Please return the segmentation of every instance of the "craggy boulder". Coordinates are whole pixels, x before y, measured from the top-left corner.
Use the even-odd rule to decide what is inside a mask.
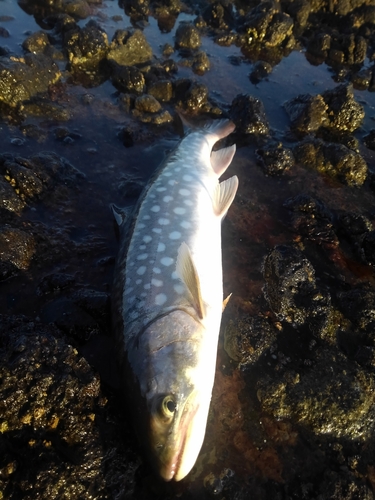
[[[229,113],[230,117],[236,126],[236,131],[240,133],[247,134],[264,135],[269,133],[269,126],[263,104],[259,99],[249,95],[240,94],[232,102]]]
[[[327,112],[329,123],[328,121],[328,126],[342,132],[352,132],[358,128],[361,124],[365,115],[363,106],[354,99],[353,89],[351,85],[340,85],[335,88],[327,91],[322,94],[324,100],[328,107]]]
[[[117,30],[109,47],[109,51],[107,55],[107,60],[112,63],[122,66],[132,66],[138,64],[142,64],[150,61],[152,57],[152,49],[148,43],[142,31],[135,29],[133,33],[126,30]]]

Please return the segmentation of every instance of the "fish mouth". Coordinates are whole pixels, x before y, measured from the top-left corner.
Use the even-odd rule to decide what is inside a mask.
[[[190,471],[191,467],[186,471],[181,474],[181,467],[183,464],[184,455],[186,448],[187,439],[190,434],[193,420],[198,409],[196,406],[193,410],[185,411],[178,425],[175,426],[171,434],[170,439],[171,443],[170,448],[174,449],[172,454],[164,460],[160,456],[160,461],[159,474],[164,480],[168,482],[172,480],[179,481],[185,477]],[[177,443],[177,445],[172,445],[173,441]],[[175,439],[177,435],[179,439]],[[168,449],[168,442],[166,446]],[[195,461],[194,459],[193,466]]]

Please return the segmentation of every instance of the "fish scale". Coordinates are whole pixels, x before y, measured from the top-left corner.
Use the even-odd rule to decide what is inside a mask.
[[[230,164],[235,151],[235,146],[212,152],[212,148],[216,141],[231,133],[235,126],[228,120],[219,120],[186,136],[147,186],[132,216],[123,222],[117,218],[123,234],[115,275],[113,299],[114,307],[114,321],[121,359],[135,411],[139,432],[145,443],[146,450],[159,473],[166,480],[180,480],[190,471],[200,450],[204,435],[215,370],[217,344],[222,312],[221,222],[234,198],[239,181],[235,176],[219,184],[218,179]]]

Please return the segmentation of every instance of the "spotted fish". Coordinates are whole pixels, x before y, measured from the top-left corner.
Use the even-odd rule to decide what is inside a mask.
[[[115,274],[113,298],[115,327],[120,355],[138,431],[152,462],[163,479],[179,481],[186,476],[194,465],[203,441],[214,379],[218,338],[223,306],[221,239],[221,223],[235,197],[239,179],[235,176],[219,183],[219,179],[231,162],[235,152],[235,145],[216,151],[212,150],[214,143],[230,134],[235,128],[230,120],[218,120],[188,134],[157,172],[144,191],[132,215],[117,211],[115,215],[122,234],[122,239]]]

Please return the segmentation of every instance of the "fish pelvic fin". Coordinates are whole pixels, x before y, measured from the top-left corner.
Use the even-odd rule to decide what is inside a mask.
[[[122,208],[114,204],[111,204],[110,207],[112,211],[113,215],[118,226],[122,226],[126,220],[128,220],[131,213],[134,207],[130,207]]]
[[[210,159],[212,167],[215,173],[220,177],[224,173],[231,163],[236,150],[236,144],[232,145],[232,146],[215,151],[212,151]]]
[[[180,279],[185,285],[189,292],[190,296],[190,301],[197,314],[199,319],[203,319],[205,315],[204,303],[202,298],[199,278],[189,247],[184,241],[179,247],[176,265],[176,271]]]
[[[237,176],[234,176],[218,184],[215,190],[213,198],[213,207],[216,214],[220,217],[225,217],[228,210],[233,201],[237,191],[239,182]]]
[[[222,307],[222,311],[223,313],[232,295],[232,293],[231,293],[226,297],[227,298],[223,300]]]

